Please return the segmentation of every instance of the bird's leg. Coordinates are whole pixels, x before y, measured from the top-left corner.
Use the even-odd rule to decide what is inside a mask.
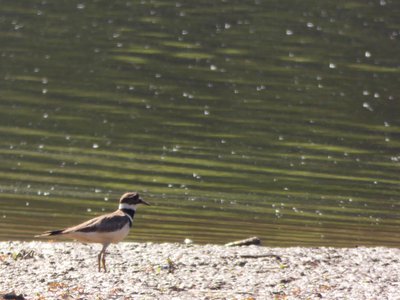
[[[105,263],[106,249],[107,248],[109,244],[103,244],[103,247],[99,255],[98,256],[98,266],[99,272],[101,271],[101,267],[103,267],[105,272],[107,272]]]
[[[101,264],[102,250],[98,255],[98,271],[101,272]]]
[[[105,252],[103,253],[102,262],[104,270],[104,272],[108,272],[107,271],[105,263],[105,259],[106,253]]]

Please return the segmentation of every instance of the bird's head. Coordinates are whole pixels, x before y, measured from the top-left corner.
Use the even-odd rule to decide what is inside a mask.
[[[120,202],[119,208],[122,209],[131,209],[136,210],[137,205],[142,204],[149,205],[151,204],[147,202],[140,198],[139,194],[136,192],[129,192],[122,195],[119,202]]]

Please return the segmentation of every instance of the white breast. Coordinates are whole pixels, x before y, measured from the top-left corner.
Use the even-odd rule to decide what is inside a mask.
[[[128,234],[130,229],[129,223],[128,223],[120,229],[116,231],[110,232],[74,232],[64,235],[83,242],[92,243],[100,243],[104,244],[109,243],[117,243],[124,239]]]

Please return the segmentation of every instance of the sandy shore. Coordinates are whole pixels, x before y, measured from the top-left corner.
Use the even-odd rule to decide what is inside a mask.
[[[379,299],[400,299],[400,250],[393,248],[302,248],[298,247],[286,248],[272,248],[257,246],[229,247],[213,245],[156,244],[152,243],[122,243],[110,246],[107,258],[108,273],[98,273],[96,257],[101,245],[84,245],[79,243],[13,242],[0,242],[0,293],[14,292],[22,295],[27,299],[219,299]]]

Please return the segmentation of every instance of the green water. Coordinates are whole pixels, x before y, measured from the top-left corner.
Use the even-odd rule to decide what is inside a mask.
[[[118,1],[44,1],[0,0],[0,240],[29,240],[39,232],[71,225],[116,208],[118,196],[127,191],[137,191],[154,206],[141,208],[137,214],[134,229],[128,241],[182,241],[187,237],[198,243],[222,243],[255,235],[260,237],[265,245],[293,246],[328,245],[338,246],[375,245],[400,246],[400,202],[400,76],[400,4],[395,0],[358,1]]]

